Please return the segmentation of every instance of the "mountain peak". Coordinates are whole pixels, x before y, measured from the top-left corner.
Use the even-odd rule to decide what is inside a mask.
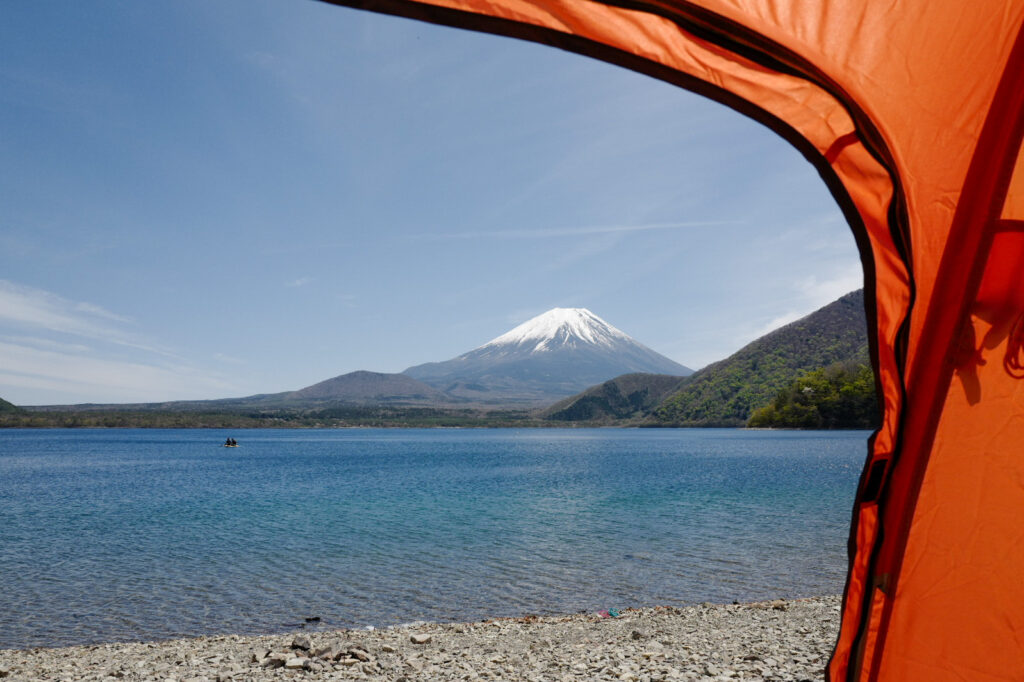
[[[484,349],[506,346],[514,346],[530,352],[542,352],[561,347],[574,347],[586,344],[611,347],[618,341],[631,340],[629,336],[611,325],[585,308],[554,308],[523,323],[479,348]]]
[[[685,375],[693,371],[646,347],[584,308],[554,308],[525,322],[480,347],[447,361],[424,364],[408,368],[404,373],[457,398],[492,404],[542,403],[569,396],[586,388],[623,374],[639,372]]]

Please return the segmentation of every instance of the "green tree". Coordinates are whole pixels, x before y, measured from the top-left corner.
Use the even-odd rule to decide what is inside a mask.
[[[795,380],[779,391],[770,404],[754,412],[748,422],[749,427],[808,428],[827,429],[852,428],[875,428],[879,422],[879,410],[873,372],[868,365],[835,364],[831,366],[813,371]]]

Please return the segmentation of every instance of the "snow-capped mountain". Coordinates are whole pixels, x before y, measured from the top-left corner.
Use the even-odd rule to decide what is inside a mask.
[[[692,370],[653,351],[587,310],[580,308],[555,308],[529,320],[485,344],[451,360],[409,367],[404,373],[455,397],[493,403],[524,402],[546,402],[571,395],[584,389],[626,373],[641,372],[683,376],[691,374]]]
[[[612,348],[619,342],[632,342],[631,338],[585,308],[555,308],[533,318],[475,350],[496,349],[506,353],[509,348],[535,353],[552,351],[562,347],[582,347],[588,344]]]

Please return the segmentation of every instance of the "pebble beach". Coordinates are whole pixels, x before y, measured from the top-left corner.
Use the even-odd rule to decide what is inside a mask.
[[[838,632],[840,600],[838,596],[741,604],[643,608],[566,616],[496,619],[473,623],[415,624],[376,630],[341,630],[261,636],[215,636],[142,643],[120,643],[22,650],[0,650],[0,677],[6,680],[122,682],[152,680],[171,682],[227,682],[283,680],[377,680],[393,682],[499,680],[547,681],[580,680],[624,680],[643,682],[679,680],[735,680],[793,682],[821,679]]]

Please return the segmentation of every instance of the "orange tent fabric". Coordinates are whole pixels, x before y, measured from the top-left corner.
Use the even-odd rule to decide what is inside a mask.
[[[872,437],[853,515],[848,576],[839,641],[826,671],[830,680],[1024,680],[1024,356],[1024,8],[1024,0],[691,0],[329,0],[335,3],[535,41],[612,62],[709,96],[754,118],[791,140],[818,169],[847,216],[858,242],[865,273],[872,352],[884,409],[883,425]]]

